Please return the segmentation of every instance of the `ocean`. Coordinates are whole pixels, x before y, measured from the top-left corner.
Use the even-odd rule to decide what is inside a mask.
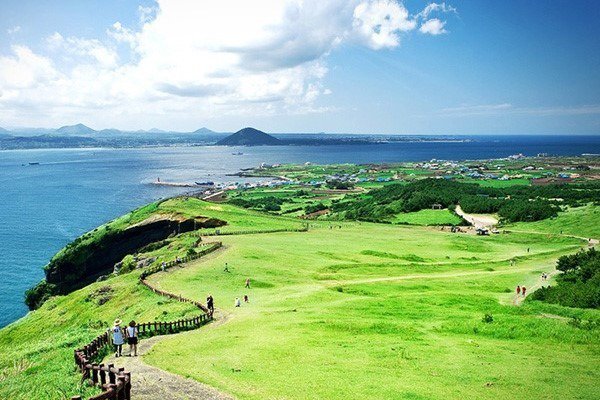
[[[238,182],[243,179],[226,175],[263,163],[372,163],[428,160],[433,158],[457,160],[505,157],[519,152],[530,156],[540,153],[552,155],[580,155],[584,153],[600,154],[600,136],[483,136],[470,138],[471,142],[403,142],[383,144],[314,146],[286,146],[239,148],[212,146],[123,149],[68,149],[0,151],[0,202],[2,219],[0,225],[0,328],[27,314],[27,309],[23,303],[24,291],[38,282],[43,276],[42,268],[60,248],[83,233],[132,209],[154,200],[187,192],[189,188],[156,186],[149,184],[159,177],[164,181],[187,182],[199,181]],[[232,155],[241,151],[244,155]]]

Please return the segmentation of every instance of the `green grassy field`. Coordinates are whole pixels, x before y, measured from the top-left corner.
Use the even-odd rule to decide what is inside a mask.
[[[590,207],[571,210],[552,220],[509,227],[513,233],[482,237],[444,232],[428,227],[346,222],[312,221],[310,231],[235,235],[205,238],[204,242],[222,240],[224,247],[202,259],[148,278],[154,285],[202,302],[208,293],[214,294],[219,320],[200,329],[164,338],[143,360],[155,366],[206,383],[241,399],[365,398],[376,399],[509,398],[517,392],[525,398],[595,398],[600,377],[600,330],[585,330],[569,323],[570,317],[600,321],[600,311],[575,309],[527,301],[520,307],[513,305],[513,289],[517,284],[533,286],[542,272],[549,272],[560,255],[574,252],[587,244],[580,239],[557,235],[555,221],[570,227],[568,233],[575,232],[578,225],[585,225],[586,236],[600,237],[597,209]],[[55,399],[96,392],[79,384],[80,376],[73,370],[73,350],[108,328],[115,317],[140,321],[169,320],[194,314],[194,308],[159,297],[137,283],[139,270],[91,285],[65,296],[55,297],[24,318],[0,330],[0,399]],[[180,198],[145,207],[114,221],[111,230],[142,220],[155,213],[213,217],[228,221],[222,232],[301,228],[304,222],[294,218],[272,216],[227,205]],[[191,249],[197,237],[185,234],[171,238],[166,245],[144,254],[166,261]],[[251,301],[240,308],[233,307],[234,298],[248,294]],[[101,305],[99,289],[110,286],[110,298]],[[413,223],[422,223],[432,216],[412,212]],[[245,278],[251,277],[252,288],[244,290]],[[486,313],[493,316],[491,324],[481,321]],[[224,262],[228,262],[231,273],[223,273]]]
[[[156,321],[168,321],[197,314],[197,309],[191,306],[159,297],[137,283],[138,273],[132,273],[90,285],[67,296],[57,296],[46,302],[40,309],[30,313],[20,320],[0,330],[0,399],[58,399],[69,398],[76,394],[88,395],[96,392],[86,386],[80,386],[81,376],[75,372],[73,360],[73,349],[87,343],[96,336],[112,326],[114,319],[120,318],[127,322],[134,318],[137,322]],[[109,287],[108,299],[103,305],[99,299],[107,295],[98,292],[99,289]]]
[[[371,398],[510,398],[516,390],[526,398],[594,398],[597,393],[596,383],[600,377],[600,332],[577,329],[566,322],[568,317],[600,319],[600,312],[569,309],[534,302],[520,307],[512,305],[513,288],[518,284],[533,285],[542,271],[550,271],[558,255],[574,251],[583,243],[577,239],[544,235],[512,234],[482,237],[445,233],[427,228],[382,226],[369,224],[344,224],[340,230],[322,228],[303,233],[224,237],[225,249],[204,261],[198,261],[191,267],[150,278],[167,290],[177,290],[191,297],[201,298],[210,292],[227,318],[225,324],[168,338],[156,346],[144,360],[161,368],[205,382],[242,399]],[[233,298],[248,294],[251,302],[234,309]],[[244,291],[243,284],[246,277],[253,279],[253,288]],[[233,272],[222,272],[223,262],[228,262]],[[491,323],[481,322],[486,313],[494,316]],[[509,267],[510,258],[517,258],[516,266]]]
[[[416,212],[406,213],[398,213],[390,222],[397,224],[422,225],[457,225],[461,223],[462,219],[447,209],[442,210],[421,210]]]
[[[517,223],[506,226],[509,229],[557,234],[572,235],[582,237],[600,239],[600,208],[590,205],[585,207],[569,208],[564,212],[559,213],[556,218],[543,220],[529,223]]]

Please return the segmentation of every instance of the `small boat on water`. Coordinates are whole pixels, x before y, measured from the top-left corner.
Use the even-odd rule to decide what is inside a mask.
[[[232,153],[232,155],[242,155],[245,153],[241,152],[236,152]]]
[[[38,162],[29,162],[28,164],[32,166],[35,165],[40,165],[40,163]]]

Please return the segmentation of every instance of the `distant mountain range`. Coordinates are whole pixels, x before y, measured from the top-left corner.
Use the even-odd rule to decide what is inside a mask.
[[[182,132],[166,131],[154,128],[149,130],[123,131],[116,129],[95,130],[83,124],[79,124],[64,126],[57,129],[37,128],[17,128],[10,130],[0,128],[0,150],[5,149],[63,148],[96,147],[111,147],[115,148],[161,146],[201,146],[212,145],[243,146],[295,145],[303,146],[345,145],[378,144],[392,142],[436,141],[465,141],[465,139],[413,136],[352,135],[330,134],[275,134],[271,135],[251,127],[244,128],[233,134],[213,131],[204,127],[191,132]]]
[[[97,147],[129,147],[152,146],[195,145],[206,145],[213,144],[230,133],[219,133],[204,127],[192,132],[181,132],[165,131],[154,128],[149,130],[127,131],[116,129],[95,130],[81,123],[64,126],[57,129],[33,128],[20,128],[12,130],[0,128],[0,149],[58,148]]]
[[[275,145],[282,145],[286,143],[266,133],[251,127],[247,127],[242,129],[235,133],[217,142],[216,145],[235,146],[252,146]]]

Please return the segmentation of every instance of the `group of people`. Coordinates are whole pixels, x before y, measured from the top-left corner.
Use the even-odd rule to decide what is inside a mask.
[[[112,336],[112,340],[115,350],[115,357],[119,357],[122,356],[122,347],[126,340],[129,346],[129,356],[137,356],[138,330],[136,322],[132,320],[125,328],[121,327],[122,322],[119,318],[114,321],[114,326],[110,330]]]
[[[239,297],[236,297],[234,303],[235,307],[241,307],[241,301]],[[245,286],[243,286],[247,289],[250,289],[250,278],[247,278],[245,282]],[[246,303],[249,303],[249,298],[247,294],[246,293],[243,297],[243,301]]]
[[[523,295],[521,296],[525,297],[526,295],[526,290],[527,290],[525,286],[517,286],[516,291],[517,296]]]

